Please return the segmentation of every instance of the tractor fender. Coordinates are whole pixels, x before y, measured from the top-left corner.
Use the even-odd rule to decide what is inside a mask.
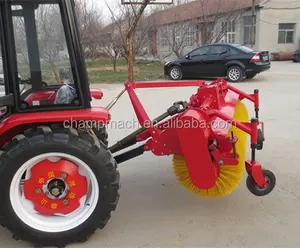
[[[29,113],[17,114],[12,115],[3,120],[0,124],[0,148],[9,141],[15,136],[23,132],[28,129],[38,126],[42,125],[61,124],[66,128],[91,128],[95,125],[100,128],[108,124],[110,121],[111,116],[107,109],[100,107],[94,107],[90,109],[77,110],[42,112]]]
[[[238,66],[242,68],[242,70],[246,70],[244,69],[246,68],[244,64],[239,61],[235,60],[234,60],[227,62],[225,65],[226,70],[232,66]]]

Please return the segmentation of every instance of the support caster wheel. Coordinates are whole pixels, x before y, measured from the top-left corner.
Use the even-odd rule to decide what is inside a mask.
[[[274,174],[271,171],[267,170],[262,170],[262,172],[265,178],[268,183],[268,186],[264,188],[262,188],[258,185],[256,183],[252,175],[249,175],[246,182],[247,187],[250,192],[256,196],[265,196],[271,193],[275,187],[276,183],[276,178]]]

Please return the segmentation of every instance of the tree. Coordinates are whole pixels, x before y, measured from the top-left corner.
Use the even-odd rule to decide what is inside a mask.
[[[18,59],[21,64],[26,63],[24,64],[29,65],[28,51],[26,41],[26,36],[25,27],[24,18],[20,17],[14,17],[13,20],[14,30],[15,40],[18,57]]]
[[[114,72],[116,71],[117,67],[117,59],[121,56],[122,52],[122,44],[120,40],[118,39],[118,35],[115,35],[114,31],[113,33],[104,35],[100,38],[100,50],[108,57],[112,60],[113,64],[113,68]]]
[[[110,11],[111,15],[112,22],[114,26],[115,31],[118,32],[119,38],[123,45],[122,46],[123,49],[122,54],[127,61],[128,67],[128,80],[133,83],[134,79],[134,63],[135,55],[139,53],[142,50],[145,39],[148,33],[145,23],[141,29],[138,28],[140,20],[144,19],[143,14],[150,1],[151,0],[143,0],[142,4],[136,5],[130,4],[122,5],[119,3],[116,5],[119,7],[113,9],[106,3]]]
[[[92,1],[88,0],[76,0],[76,11],[79,29],[80,36],[82,44],[86,57],[93,60],[97,57],[99,50],[99,35],[103,26],[103,19],[102,12],[96,7]]]
[[[40,55],[50,66],[54,74],[55,78],[58,84],[60,82],[60,78],[56,66],[56,62],[60,60],[59,53],[61,48],[65,46],[65,39],[63,27],[62,25],[60,11],[57,5],[40,5],[36,12],[37,31],[39,35],[38,36],[40,48]]]

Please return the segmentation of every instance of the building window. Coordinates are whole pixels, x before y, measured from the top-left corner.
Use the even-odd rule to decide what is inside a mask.
[[[195,29],[194,25],[190,25],[185,28],[184,41],[184,46],[193,46],[194,42],[195,34]]]
[[[163,37],[161,37],[161,46],[164,47],[168,47],[169,45],[168,39],[163,35]]]
[[[162,28],[160,34],[160,46],[163,47],[168,47],[169,45],[169,39],[168,41],[169,33],[169,27],[167,26],[163,27]]]
[[[282,24],[279,24],[278,42],[280,44],[290,44],[294,43],[295,23],[284,23],[286,24],[281,23]]]
[[[172,45],[174,46],[172,47],[176,47],[180,46],[181,41],[182,37],[182,30],[184,27],[174,24],[177,26],[174,26],[173,31],[173,41],[176,43]]]
[[[249,17],[244,17],[244,44],[248,45],[252,44],[252,16],[247,16]],[[256,17],[255,15],[254,26],[254,45],[256,41]]]
[[[221,23],[222,27],[222,32],[224,35],[223,43],[235,43],[235,38],[236,24],[235,20],[227,20],[229,21],[224,21]]]

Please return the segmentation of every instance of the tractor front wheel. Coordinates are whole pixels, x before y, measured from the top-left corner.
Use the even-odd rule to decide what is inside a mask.
[[[50,127],[41,127],[24,132],[26,134],[16,136],[13,141],[6,145],[0,157],[0,203],[0,214],[4,226],[11,230],[14,238],[26,241],[39,246],[57,246],[62,247],[75,242],[85,242],[98,228],[103,229],[110,218],[111,212],[115,210],[119,199],[119,176],[116,163],[106,146],[91,135],[79,132],[73,129],[50,129]]]

